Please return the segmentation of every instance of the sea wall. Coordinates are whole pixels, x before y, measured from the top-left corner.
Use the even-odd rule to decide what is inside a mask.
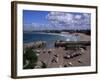
[[[80,46],[87,46],[91,44],[91,42],[89,41],[61,41],[63,42],[58,41],[60,42],[55,42],[55,47],[63,47],[70,46],[71,47],[79,45]]]

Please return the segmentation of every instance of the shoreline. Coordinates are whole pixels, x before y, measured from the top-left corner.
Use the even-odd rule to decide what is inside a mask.
[[[71,34],[67,32],[63,33],[64,32],[60,33],[50,33],[40,32],[40,34],[46,34],[55,35],[67,37],[67,35],[70,35],[76,37],[76,36],[80,37],[80,40],[78,41],[90,41],[91,36],[81,33],[76,33],[78,32]]]
[[[43,34],[54,35],[66,37],[66,40],[64,41],[67,41],[68,34],[69,35],[73,37],[79,37],[80,38],[79,41],[91,41],[91,36],[81,33],[76,33],[78,32],[71,34],[67,32],[57,33],[52,33],[40,32],[27,32],[30,33],[34,33]],[[31,41],[29,42],[24,42],[24,44],[31,43],[31,42],[35,42],[35,41]],[[40,41],[42,40],[37,40]],[[69,39],[68,40],[69,42]],[[37,42],[38,41],[36,41],[36,42]]]
[[[58,33],[52,33],[40,32],[29,32],[31,33],[35,33],[44,34],[55,35],[62,36],[66,37],[67,34],[66,34]],[[72,34],[68,34],[69,36],[70,35]]]

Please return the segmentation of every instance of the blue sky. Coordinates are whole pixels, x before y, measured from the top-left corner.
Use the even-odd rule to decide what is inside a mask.
[[[27,10],[23,10],[23,24],[24,30],[49,30],[47,29],[51,30],[55,30],[70,29],[90,29],[91,25],[90,22],[91,24],[91,14],[89,13],[84,13],[68,12],[63,12],[47,11],[41,11]]]
[[[28,12],[28,10],[24,10],[23,12],[23,16],[24,24],[30,24],[34,22],[35,23],[40,23],[38,24],[45,23],[43,24],[47,23],[47,20],[45,20],[45,16],[50,12],[46,11],[33,11],[29,10]]]

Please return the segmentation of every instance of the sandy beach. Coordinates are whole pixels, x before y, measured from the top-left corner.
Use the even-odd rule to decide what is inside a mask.
[[[78,34],[76,35],[80,36],[80,41],[90,41],[91,40],[91,36],[84,34],[80,33],[75,33],[72,35],[74,35]]]

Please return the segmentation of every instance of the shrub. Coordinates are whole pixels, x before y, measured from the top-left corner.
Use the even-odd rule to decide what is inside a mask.
[[[27,65],[25,69],[27,69],[34,68],[38,59],[37,55],[36,54],[31,48],[27,48],[23,56],[23,63],[25,66],[25,61],[28,60],[29,62],[28,67]]]

